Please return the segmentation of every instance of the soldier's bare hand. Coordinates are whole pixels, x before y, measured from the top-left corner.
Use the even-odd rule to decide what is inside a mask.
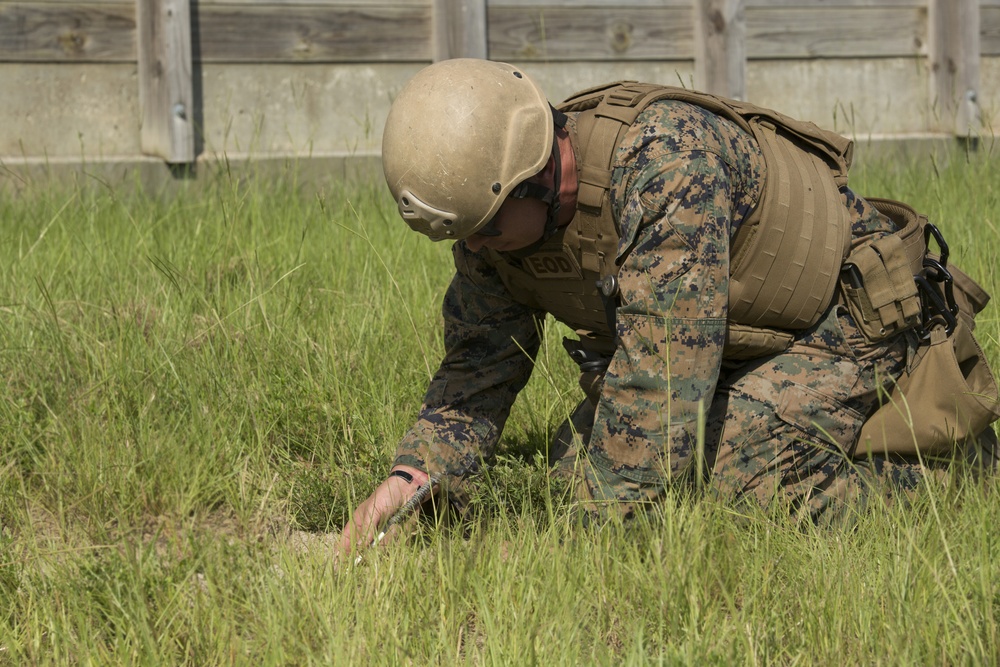
[[[402,505],[413,496],[420,486],[427,481],[428,475],[424,472],[408,466],[396,466],[393,470],[398,470],[411,474],[413,481],[408,483],[404,478],[397,476],[387,477],[366,500],[357,507],[352,518],[343,529],[337,549],[338,555],[343,558],[350,555],[353,551],[367,548],[377,533],[379,526],[385,524]]]

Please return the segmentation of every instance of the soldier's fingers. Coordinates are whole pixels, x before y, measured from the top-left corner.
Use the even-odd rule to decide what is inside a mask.
[[[340,554],[346,555],[358,550],[367,548],[377,536],[379,527],[385,524],[393,515],[413,494],[414,490],[398,478],[391,478],[384,481],[356,510],[352,519],[344,529],[339,546]]]
[[[369,498],[356,508],[351,518],[344,527],[338,545],[338,551],[341,555],[346,556],[358,549],[364,548],[372,541],[377,523],[373,499]]]
[[[386,527],[384,537],[380,540],[380,544],[387,544],[397,539],[401,539],[415,532],[419,525],[419,510],[418,510],[391,526]]]

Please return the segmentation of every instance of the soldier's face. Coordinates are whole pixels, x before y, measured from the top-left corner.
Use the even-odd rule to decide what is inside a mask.
[[[492,227],[500,234],[490,236],[475,234],[465,239],[465,243],[475,253],[484,247],[499,251],[513,251],[527,247],[539,240],[543,234],[547,212],[547,206],[539,200],[530,198],[520,199],[509,197],[501,206],[491,222]]]

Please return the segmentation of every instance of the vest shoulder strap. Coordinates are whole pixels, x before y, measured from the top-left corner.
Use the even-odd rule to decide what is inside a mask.
[[[818,127],[813,123],[792,118],[773,110],[748,103],[677,87],[627,81],[620,81],[579,91],[556,107],[562,112],[585,112],[578,119],[578,131],[584,162],[581,166],[581,206],[599,210],[603,201],[603,194],[610,186],[610,168],[615,150],[624,132],[645,108],[657,101],[668,99],[696,105],[731,121],[748,133],[755,134],[751,123],[763,121],[780,127],[817,153],[832,171],[837,187],[846,185],[848,172],[853,160],[853,143],[850,139]]]

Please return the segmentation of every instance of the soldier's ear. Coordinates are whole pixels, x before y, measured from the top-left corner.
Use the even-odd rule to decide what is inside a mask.
[[[533,176],[526,179],[527,182],[536,183],[551,188],[554,184],[555,162],[555,154],[549,156],[549,158],[542,170]]]

